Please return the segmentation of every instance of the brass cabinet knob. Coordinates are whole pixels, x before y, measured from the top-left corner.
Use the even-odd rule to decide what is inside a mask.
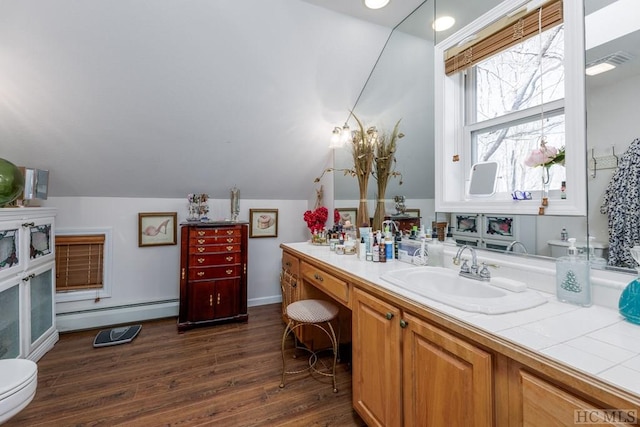
[[[200,253],[205,251],[205,248],[203,247],[198,247],[197,249],[198,253],[199,251]]]
[[[233,270],[231,269],[227,269],[226,272],[227,275],[231,275],[233,272]]]
[[[205,232],[203,231],[199,231],[197,232],[198,236],[204,236],[205,234]]]
[[[205,275],[205,273],[201,271],[197,273],[197,276],[201,277]]]
[[[226,259],[226,261],[230,262],[234,259],[233,258],[232,256],[228,256],[224,259]]]
[[[202,264],[205,260],[205,258],[198,258],[197,261],[198,263]]]
[[[205,239],[199,239],[197,240],[198,244],[202,245],[205,241]]]
[[[233,248],[233,246],[226,246],[227,251],[231,251]]]

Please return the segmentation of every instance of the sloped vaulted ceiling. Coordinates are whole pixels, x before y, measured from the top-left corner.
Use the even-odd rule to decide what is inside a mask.
[[[191,192],[207,192],[213,197],[227,197],[230,186],[240,187],[243,198],[280,199],[307,199],[314,180],[330,158],[328,143],[332,127],[344,121],[391,29],[297,0],[195,0],[183,3],[172,0],[137,1],[7,0],[0,3],[0,156],[20,165],[51,170],[50,196],[182,197]]]

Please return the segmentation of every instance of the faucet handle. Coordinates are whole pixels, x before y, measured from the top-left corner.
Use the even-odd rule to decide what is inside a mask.
[[[461,272],[465,273],[469,273],[471,272],[470,268],[466,259],[464,259],[462,265],[460,269]]]
[[[488,268],[487,264],[483,262],[482,265],[482,266],[479,272],[479,276],[482,278],[490,278],[491,276],[490,270]]]

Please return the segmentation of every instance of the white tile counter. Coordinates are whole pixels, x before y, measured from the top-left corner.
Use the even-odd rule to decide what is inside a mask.
[[[411,292],[380,279],[381,275],[392,270],[414,268],[412,264],[396,261],[381,263],[361,261],[354,255],[338,255],[325,246],[315,246],[305,242],[282,245],[317,259],[376,285],[388,291],[412,300],[427,307],[432,308],[526,348],[534,350],[640,396],[640,327],[623,319],[616,309],[596,305],[586,308],[559,302],[553,293],[553,286],[546,281],[539,286],[531,286],[547,298],[548,302],[540,306],[517,312],[495,315],[489,315],[462,311]],[[501,277],[502,270],[491,271],[495,277]],[[447,267],[454,268],[449,260]],[[450,250],[447,259],[451,259]],[[505,277],[510,274],[505,270]],[[528,271],[526,276],[531,277]]]

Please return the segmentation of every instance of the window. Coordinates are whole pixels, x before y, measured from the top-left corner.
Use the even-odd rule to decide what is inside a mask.
[[[440,212],[464,212],[516,214],[540,214],[544,171],[549,171],[550,205],[542,212],[546,215],[584,215],[586,211],[586,170],[584,88],[584,20],[579,2],[555,0],[528,3],[524,0],[506,0],[435,47],[435,174],[436,178],[435,209]],[[500,167],[495,195],[484,197],[469,195],[467,191],[472,164],[483,161],[497,161]],[[525,160],[533,150],[539,148],[542,139],[548,147],[566,150],[565,167],[553,165],[549,168],[526,166]],[[531,199],[514,201],[510,194],[516,190],[533,194]],[[567,197],[561,201],[559,191],[562,181],[567,182]]]
[[[95,235],[70,235],[56,236],[56,292],[63,292],[94,289],[103,289],[104,246],[105,238],[104,233]]]
[[[464,87],[466,119],[464,130],[464,151],[470,154],[471,162],[498,161],[500,173],[496,191],[508,195],[517,190],[524,191],[542,190],[542,175],[547,173],[540,167],[525,166],[525,160],[534,149],[538,148],[543,137],[547,147],[554,147],[559,150],[565,147],[564,87],[564,28],[560,24],[505,50],[489,57],[467,70]],[[552,190],[559,190],[562,182],[566,181],[565,168],[559,165],[549,167],[548,181]]]
[[[112,230],[107,228],[65,229],[59,228],[56,232],[55,240],[56,252],[56,302],[63,302],[87,300],[93,300],[97,298],[106,298],[111,296],[111,260]]]

